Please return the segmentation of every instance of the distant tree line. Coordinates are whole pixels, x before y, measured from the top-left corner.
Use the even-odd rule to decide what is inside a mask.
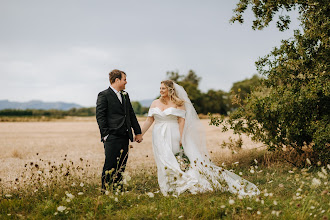
[[[34,109],[28,109],[24,110],[16,109],[8,109],[0,110],[0,117],[3,116],[27,117],[39,117],[43,116],[47,117],[62,118],[66,116],[94,116],[95,114],[95,107],[92,107],[88,108],[82,108],[76,109],[78,108],[73,108],[69,110],[62,110],[52,109],[48,110]]]

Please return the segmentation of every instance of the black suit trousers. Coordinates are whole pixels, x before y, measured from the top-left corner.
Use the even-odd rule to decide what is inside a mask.
[[[125,170],[126,165],[128,156],[129,144],[129,139],[128,134],[124,136],[116,137],[108,137],[107,141],[104,144],[105,156],[105,160],[102,173],[102,189],[106,190],[108,186],[113,188],[116,183],[120,185],[120,181],[122,180],[122,174]]]

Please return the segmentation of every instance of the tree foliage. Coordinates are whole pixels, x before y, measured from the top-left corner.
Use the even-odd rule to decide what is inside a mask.
[[[231,95],[230,100],[231,98],[230,107],[231,109],[239,107],[239,105],[243,104],[243,102],[253,90],[255,87],[260,86],[262,79],[262,78],[257,75],[253,75],[252,78],[247,79],[233,83],[233,85],[230,91],[231,93]]]
[[[330,104],[329,95],[330,91],[329,64],[330,57],[329,44],[330,37],[329,2],[324,0],[319,1],[313,0],[306,1],[292,0],[268,1],[264,0],[255,1],[249,0],[240,0],[235,10],[236,14],[231,20],[233,22],[237,21],[242,23],[244,21],[242,15],[250,5],[256,18],[253,23],[252,29],[261,29],[267,26],[273,19],[277,12],[288,11],[298,8],[299,18],[303,31],[295,30],[293,38],[288,40],[283,40],[281,45],[266,56],[256,62],[257,70],[266,77],[263,86],[252,93],[240,108],[232,114],[229,123],[236,132],[243,132],[249,134],[255,139],[263,142],[268,145],[269,149],[282,149],[283,146],[290,147],[301,153],[307,148],[312,147],[315,160],[320,160],[327,164],[330,157],[329,151],[330,118],[329,114]],[[291,19],[287,16],[280,15],[277,24],[280,31],[287,29]]]

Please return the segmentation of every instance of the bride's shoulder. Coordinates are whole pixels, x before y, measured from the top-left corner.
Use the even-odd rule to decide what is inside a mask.
[[[177,106],[177,109],[185,110],[185,105],[184,104],[180,106]]]
[[[154,100],[150,106],[150,108],[152,108],[157,107],[160,102],[160,101],[161,100],[157,99],[155,100]]]

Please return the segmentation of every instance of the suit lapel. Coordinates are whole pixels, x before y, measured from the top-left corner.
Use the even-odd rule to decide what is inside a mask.
[[[109,87],[110,88],[108,88],[110,93],[116,101],[118,105],[119,104],[122,108],[124,108],[122,104],[113,90]]]

